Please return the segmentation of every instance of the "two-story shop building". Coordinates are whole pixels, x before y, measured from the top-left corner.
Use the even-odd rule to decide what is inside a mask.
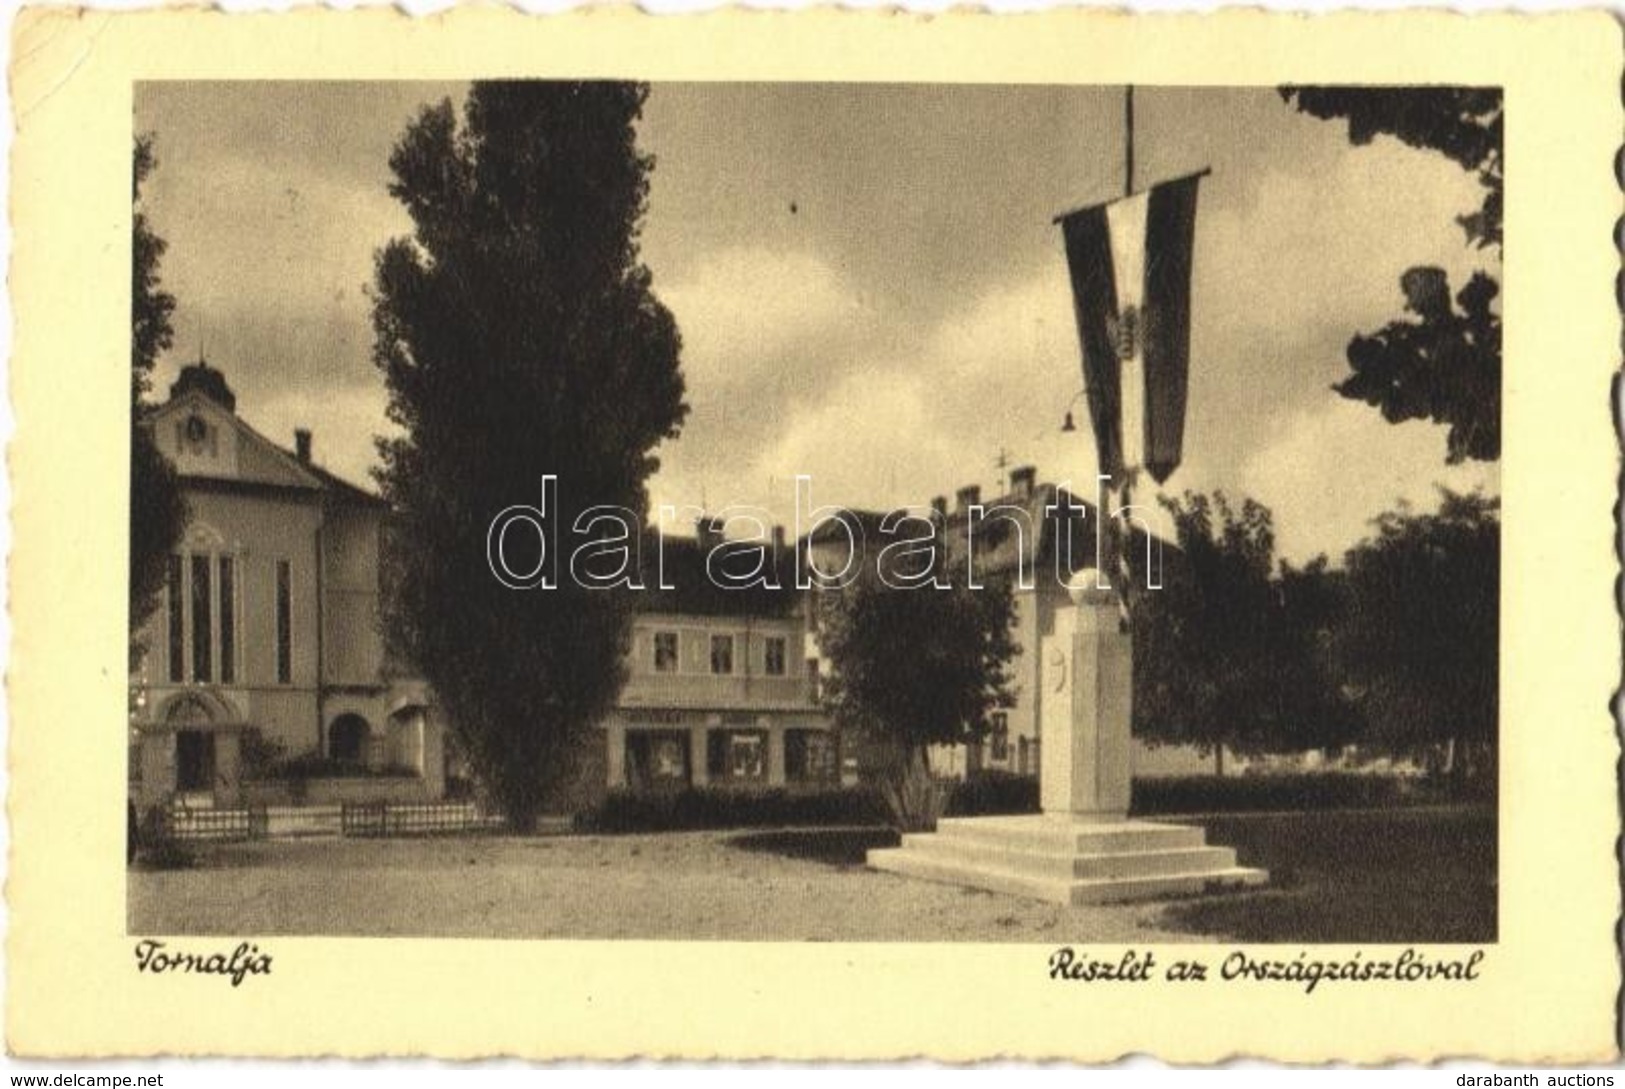
[[[840,767],[837,739],[816,704],[815,679],[807,664],[804,604],[795,584],[794,555],[778,534],[769,553],[770,585],[744,589],[724,589],[707,576],[706,557],[721,539],[702,522],[698,538],[667,536],[659,541],[667,590],[652,580],[639,595],[628,665],[630,675],[616,709],[601,724],[608,787],[642,792],[701,787],[748,789],[826,785],[839,781]]]

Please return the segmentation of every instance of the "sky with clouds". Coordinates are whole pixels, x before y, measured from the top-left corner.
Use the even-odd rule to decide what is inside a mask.
[[[974,483],[989,497],[1002,490],[999,462],[1037,465],[1041,480],[1092,482],[1095,456],[1081,404],[1075,434],[1058,426],[1083,381],[1056,212],[1119,195],[1124,180],[1121,88],[1018,86],[655,84],[639,130],[640,144],[657,156],[642,253],[682,331],[691,416],[650,488],[657,504],[755,504],[790,522],[796,474],[813,476],[815,502],[877,508],[919,504]],[[1445,466],[1445,429],[1421,421],[1395,426],[1329,390],[1345,371],[1344,345],[1399,312],[1398,275],[1414,263],[1442,265],[1456,283],[1489,258],[1468,248],[1453,217],[1478,206],[1477,183],[1445,158],[1386,139],[1351,148],[1342,126],[1298,115],[1271,89],[1139,88],[1136,93],[1136,184],[1207,168],[1197,218],[1190,403],[1184,464],[1165,487],[1249,494],[1275,509],[1280,552],[1295,561],[1354,544],[1375,514],[1402,499],[1428,509],[1439,486],[1499,490],[1495,465]],[[251,424],[284,443],[297,425],[315,429],[318,461],[353,480],[367,480],[374,436],[385,429],[383,382],[370,363],[369,277],[374,249],[410,225],[387,191],[389,148],[421,104],[464,93],[460,85],[327,83],[139,85],[134,126],[155,136],[159,165],[145,192],[153,224],[170,245],[161,272],[178,299],[175,346],[160,371],[160,384],[201,352],[226,373]]]

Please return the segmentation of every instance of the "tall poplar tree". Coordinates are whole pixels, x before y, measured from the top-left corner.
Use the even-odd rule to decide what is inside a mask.
[[[676,321],[656,297],[637,245],[654,160],[636,147],[635,128],[647,95],[646,85],[615,82],[485,82],[472,85],[460,119],[449,100],[423,110],[402,135],[390,156],[391,192],[412,216],[413,234],[390,241],[375,255],[373,359],[384,375],[400,437],[380,441],[382,489],[396,510],[390,608],[396,642],[432,687],[476,773],[516,829],[527,830],[570,776],[586,732],[613,706],[625,679],[622,658],[630,636],[631,590],[581,589],[569,575],[568,557],[552,554],[559,576],[553,589],[515,590],[501,584],[487,562],[487,536],[496,515],[516,503],[541,507],[544,474],[558,477],[545,514],[563,546],[580,512],[607,503],[645,515],[656,445],[678,435],[686,410]],[[516,571],[541,558],[534,539],[515,533],[508,554]]]

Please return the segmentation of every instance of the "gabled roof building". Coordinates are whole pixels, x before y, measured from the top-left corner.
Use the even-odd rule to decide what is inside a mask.
[[[353,771],[364,794],[409,799],[440,796],[444,771],[441,734],[418,684],[389,676],[379,618],[380,547],[387,505],[380,497],[329,472],[315,462],[310,431],[296,431],[292,449],[274,443],[238,415],[235,395],[221,372],[201,361],[183,368],[167,399],[147,420],[158,448],[174,467],[190,514],[179,547],[170,558],[160,602],[137,639],[144,651],[133,679],[131,794],[144,805],[173,798],[197,806],[236,805],[264,794],[266,786],[254,782],[258,765],[276,757],[327,763],[329,772]]]

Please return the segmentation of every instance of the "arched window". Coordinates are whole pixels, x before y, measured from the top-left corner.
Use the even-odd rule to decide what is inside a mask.
[[[238,673],[238,550],[216,528],[201,522],[192,522],[186,529],[181,550],[168,556],[165,582],[167,675],[171,682],[204,685],[237,683]]]
[[[348,713],[340,716],[333,721],[329,729],[328,744],[328,756],[335,761],[358,763],[363,761],[366,743],[370,730],[367,721],[358,714]]]

